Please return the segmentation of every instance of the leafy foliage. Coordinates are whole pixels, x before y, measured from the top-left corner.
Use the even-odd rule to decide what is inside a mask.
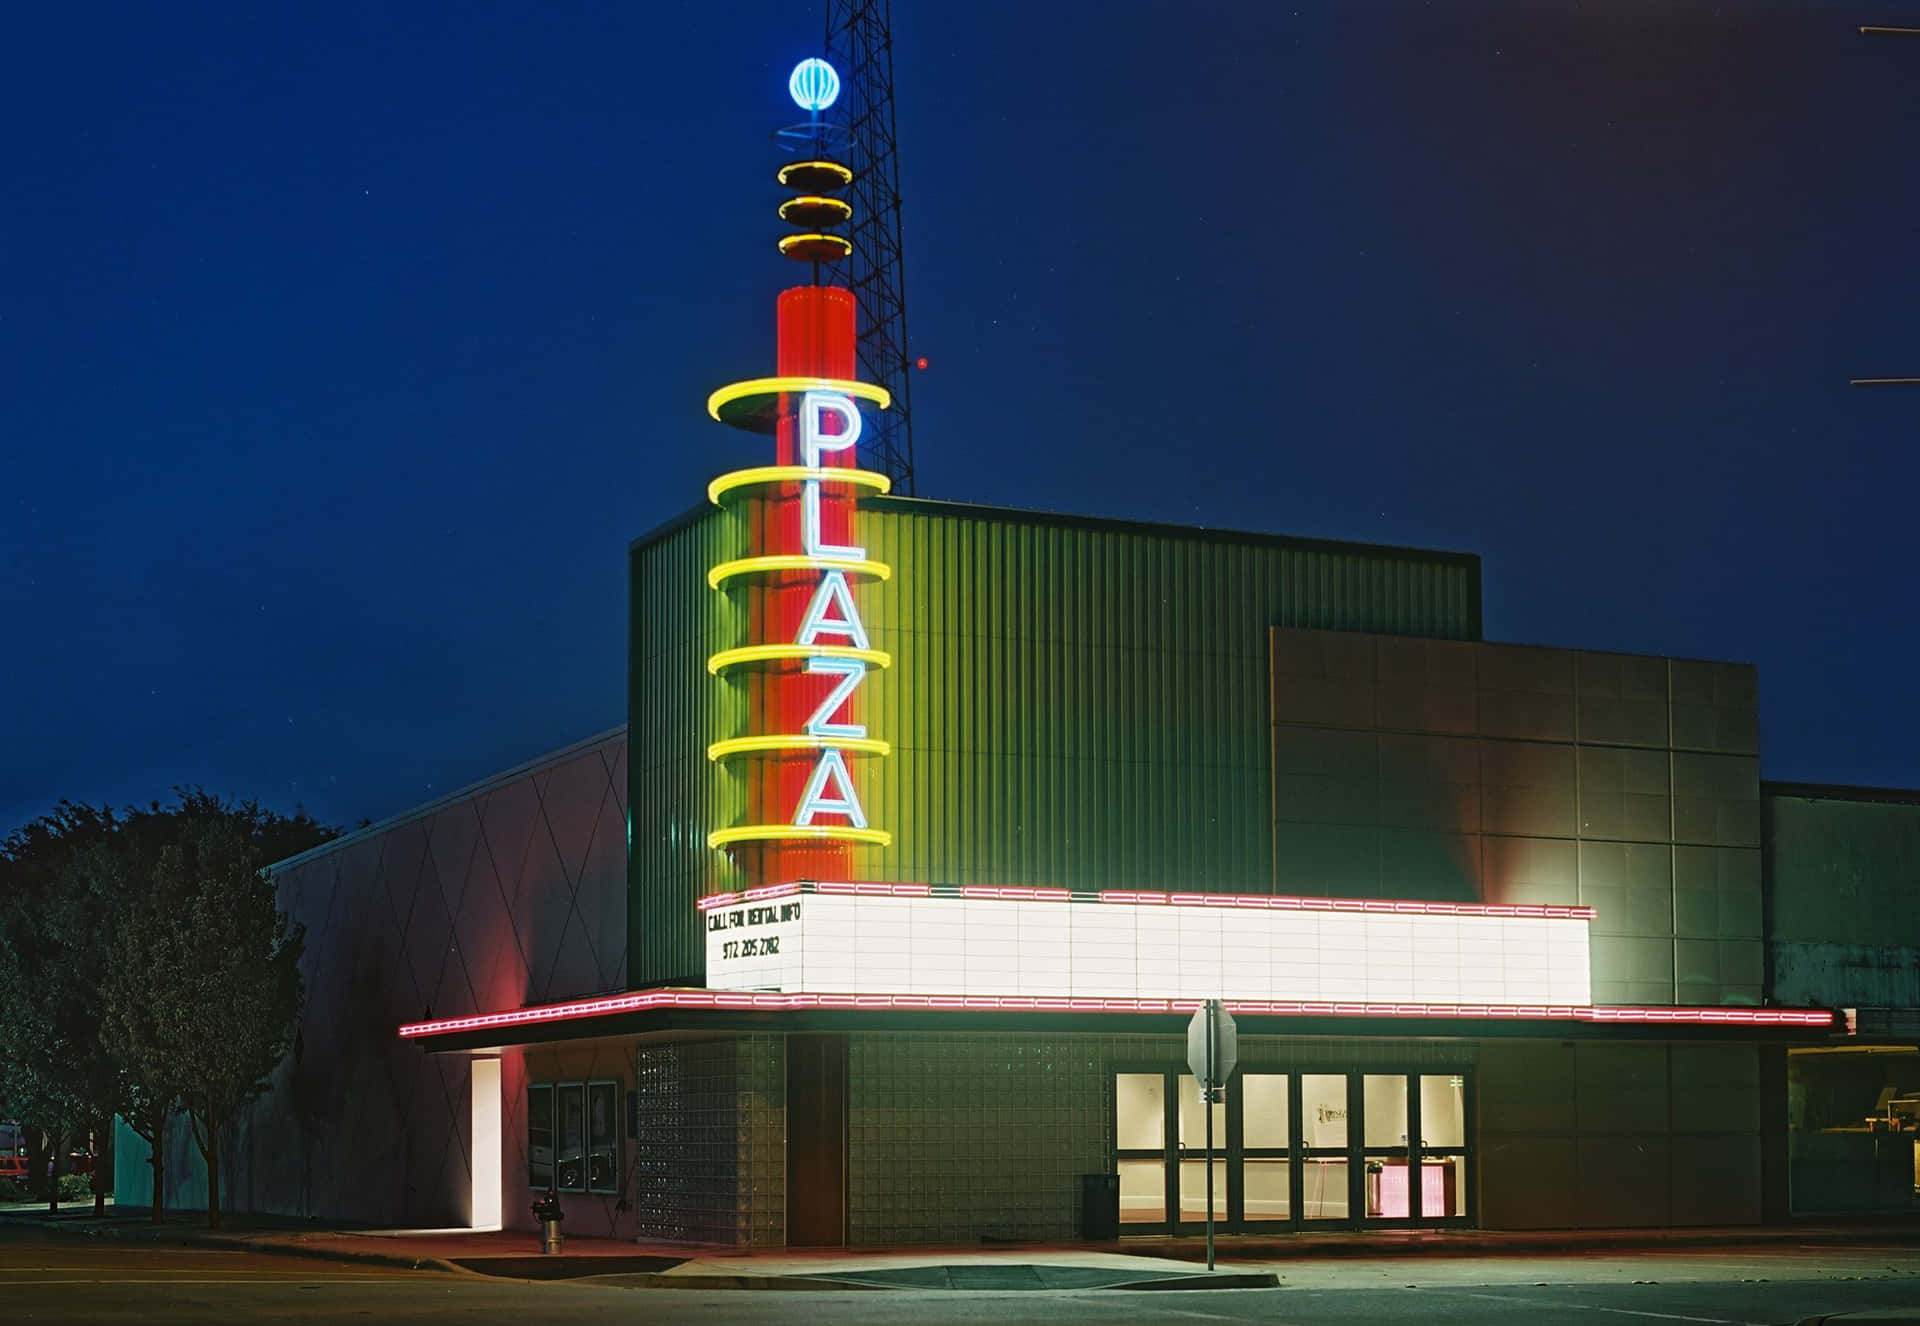
[[[253,841],[228,821],[205,819],[187,822],[178,838],[161,849],[147,892],[129,909],[124,963],[108,1001],[116,1039],[130,1059],[167,1067],[193,1120],[195,1141],[208,1165],[210,1218],[218,1220],[219,1128],[268,1087],[268,1078],[288,1050],[304,993],[299,964],[304,942],[303,926],[289,931]]]
[[[112,811],[64,801],[53,813],[11,834],[0,851],[0,1096],[8,1116],[32,1121],[47,1132],[53,1155],[63,1155],[67,1137],[77,1132],[102,1132],[120,1104],[120,1072],[99,1038],[101,974],[106,952],[101,940],[118,900],[94,887],[80,863],[103,848],[122,827]]]
[[[11,834],[0,850],[0,1100],[12,1114],[47,1128],[93,1127],[118,1113],[153,1146],[155,1218],[164,1194],[162,1164],[165,1123],[183,1104],[192,1115],[196,1142],[209,1165],[209,1221],[217,1223],[219,1128],[262,1091],[289,1044],[303,995],[299,967],[304,935],[279,912],[266,866],[335,836],[303,812],[287,816],[192,789],[177,791],[175,804],[116,812],[73,802]]]

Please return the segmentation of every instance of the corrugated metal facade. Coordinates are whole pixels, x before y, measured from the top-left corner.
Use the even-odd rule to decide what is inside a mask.
[[[1452,639],[1479,638],[1479,567],[1477,557],[1091,520],[901,499],[864,503],[859,533],[870,555],[893,565],[893,580],[857,590],[873,644],[894,654],[893,668],[870,675],[859,700],[870,732],[893,743],[892,757],[863,763],[855,775],[872,824],[892,831],[893,846],[856,855],[858,877],[904,881],[1267,892],[1271,869],[1268,627],[1282,625]],[[632,548],[630,966],[635,986],[701,979],[702,945],[692,901],[703,894],[742,886],[724,854],[704,847],[704,834],[739,817],[742,775],[707,762],[705,743],[737,732],[744,710],[735,688],[707,676],[703,660],[713,650],[744,642],[744,614],[703,582],[706,567],[744,548],[739,517],[718,511],[695,515]]]

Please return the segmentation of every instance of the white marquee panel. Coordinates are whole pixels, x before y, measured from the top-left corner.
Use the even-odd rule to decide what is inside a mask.
[[[849,896],[808,893],[765,904],[715,907],[707,912],[707,984],[712,989],[799,992],[1354,1001],[1448,1004],[1531,1003],[1584,1006],[1591,999],[1587,923],[1585,917],[1290,910],[921,896]]]

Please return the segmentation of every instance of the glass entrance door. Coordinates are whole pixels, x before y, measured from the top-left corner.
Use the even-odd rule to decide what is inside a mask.
[[[1165,1232],[1169,1225],[1167,1139],[1168,1098],[1165,1072],[1118,1073],[1115,1080],[1116,1124],[1115,1135],[1119,1190],[1119,1219],[1122,1233]]]
[[[1181,1229],[1203,1229],[1207,1218],[1208,1174],[1208,1112],[1212,1115],[1213,1216],[1217,1228],[1228,1216],[1227,1107],[1224,1100],[1208,1108],[1202,1101],[1197,1078],[1184,1074],[1178,1076],[1179,1107],[1178,1168],[1178,1221]]]
[[[1291,1122],[1297,1113],[1291,1075],[1278,1073],[1246,1073],[1237,1079],[1240,1109],[1241,1219],[1247,1227],[1270,1227],[1277,1223],[1292,1223],[1294,1214],[1295,1146]]]
[[[1422,1199],[1420,1209],[1424,1218],[1435,1219],[1463,1219],[1467,1213],[1467,1141],[1465,1077],[1461,1074],[1426,1074],[1419,1077]]]
[[[1305,1221],[1347,1221],[1352,1211],[1349,1134],[1349,1080],[1347,1074],[1306,1074],[1301,1076],[1300,1134],[1303,1175],[1300,1218]]]
[[[1225,1102],[1206,1108],[1194,1077],[1170,1068],[1115,1073],[1115,1147],[1122,1235],[1198,1231],[1207,1219],[1206,1125],[1210,1113],[1213,1126],[1213,1215],[1217,1228],[1238,1232],[1325,1226],[1464,1223],[1468,1213],[1470,1098],[1466,1073],[1241,1072],[1228,1085]]]

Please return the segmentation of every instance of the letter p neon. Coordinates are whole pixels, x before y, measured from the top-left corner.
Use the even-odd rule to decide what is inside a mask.
[[[803,464],[811,468],[819,467],[822,453],[845,450],[854,447],[862,434],[862,420],[857,407],[849,397],[836,392],[810,391],[802,394],[800,409],[800,451]],[[821,426],[824,416],[830,413],[839,417],[841,430],[832,434],[823,432]]]

